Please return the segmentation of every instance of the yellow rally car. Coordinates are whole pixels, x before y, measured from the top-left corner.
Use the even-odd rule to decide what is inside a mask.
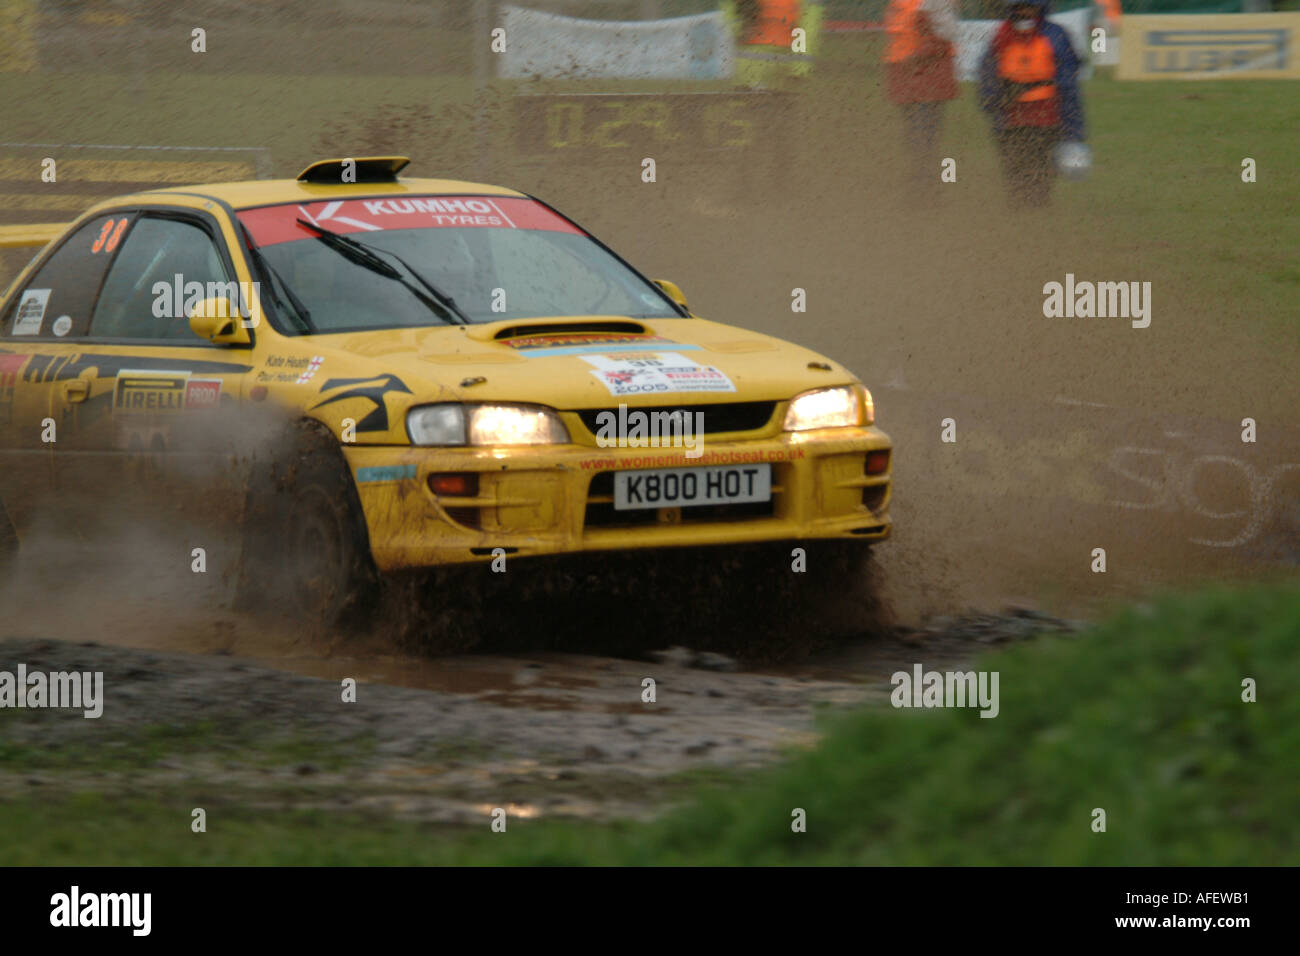
[[[572,221],[535,198],[509,189],[455,181],[398,178],[406,158],[381,157],[315,162],[294,181],[259,181],[164,189],[101,202],[70,225],[0,227],[0,244],[45,246],[0,299],[0,544],[12,550],[39,526],[42,509],[73,515],[77,501],[103,509],[99,495],[71,493],[143,483],[213,451],[223,418],[259,412],[292,424],[291,441],[277,431],[275,465],[248,478],[293,492],[275,504],[248,488],[240,515],[248,536],[294,571],[299,602],[336,616],[360,576],[526,556],[838,539],[868,542],[889,536],[891,440],[874,426],[873,398],[851,372],[826,357],[775,338],[694,317],[675,284],[647,279]]]

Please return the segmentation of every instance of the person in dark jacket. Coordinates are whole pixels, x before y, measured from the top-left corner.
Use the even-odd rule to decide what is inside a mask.
[[[1084,142],[1085,129],[1077,76],[1081,64],[1064,29],[1046,18],[1050,0],[1009,0],[1007,19],[999,25],[979,65],[980,107],[991,115],[1011,204],[1040,206],[1048,204],[1055,175],[1054,151],[1062,141]]]

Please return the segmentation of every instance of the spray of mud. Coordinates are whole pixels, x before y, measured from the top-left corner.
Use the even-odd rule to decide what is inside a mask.
[[[190,414],[182,445],[166,456],[149,452],[88,455],[59,451],[50,455],[45,486],[35,505],[14,516],[22,548],[9,557],[0,590],[5,634],[210,653],[247,651],[254,634],[258,643],[285,648],[296,642],[289,630],[278,635],[251,616],[232,612],[243,554],[242,528],[250,479],[259,464],[279,455],[287,423],[274,412],[226,407]]]

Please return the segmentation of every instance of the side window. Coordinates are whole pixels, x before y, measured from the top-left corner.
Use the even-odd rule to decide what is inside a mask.
[[[159,339],[176,339],[192,345],[200,342],[189,328],[185,306],[206,296],[228,296],[236,288],[229,278],[218,248],[205,229],[191,222],[145,215],[138,220],[109,271],[91,321],[89,333],[93,337]]]
[[[6,335],[18,337],[60,338],[85,334],[97,293],[106,272],[130,227],[131,213],[119,212],[98,217],[86,223],[62,244],[27,282],[2,324]]]

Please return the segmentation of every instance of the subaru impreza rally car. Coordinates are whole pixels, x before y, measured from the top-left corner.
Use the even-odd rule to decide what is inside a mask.
[[[0,244],[44,246],[0,299],[0,545],[13,552],[36,528],[42,510],[98,506],[95,492],[181,469],[191,479],[225,413],[271,412],[286,424],[275,468],[250,474],[237,515],[253,539],[294,570],[296,599],[335,615],[361,578],[411,569],[531,556],[832,539],[872,542],[890,535],[891,442],[874,424],[873,398],[853,374],[831,359],[779,339],[696,317],[673,282],[647,279],[578,225],[540,200],[510,189],[456,181],[399,178],[404,156],[318,161],[292,181],[258,181],[163,189],[104,201],[68,225],[0,227]],[[287,498],[257,497],[266,482],[293,491]]]

